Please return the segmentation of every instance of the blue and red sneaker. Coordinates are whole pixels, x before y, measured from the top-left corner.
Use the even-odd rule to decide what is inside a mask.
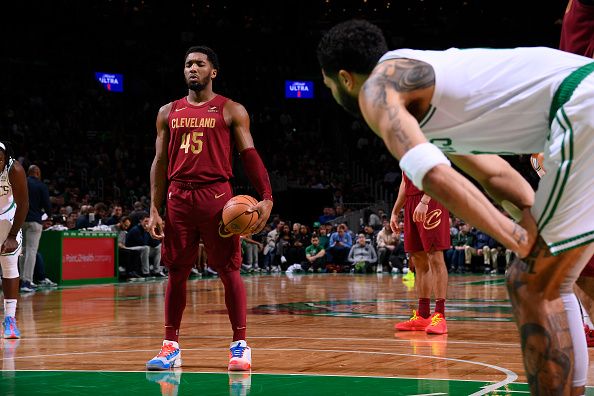
[[[152,359],[147,362],[146,365],[147,370],[168,370],[177,367],[181,367],[182,363],[181,356],[181,351],[178,343],[174,341],[164,340],[162,347],[159,353]]]
[[[231,343],[229,353],[229,359],[228,371],[246,371],[251,370],[251,348],[247,346],[247,342],[243,340],[239,340]]]
[[[3,325],[3,338],[8,339],[19,339],[21,336],[20,332],[17,326],[15,317],[10,316],[6,316],[4,320]]]

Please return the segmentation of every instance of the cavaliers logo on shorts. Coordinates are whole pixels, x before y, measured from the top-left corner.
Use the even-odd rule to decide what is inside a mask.
[[[437,227],[441,224],[441,220],[442,210],[440,209],[435,209],[427,213],[425,221],[423,224],[423,228],[426,230],[430,230],[435,228]]]
[[[227,231],[223,224],[222,219],[219,223],[219,228],[218,232],[220,237],[224,238],[228,238],[234,235],[234,234]]]

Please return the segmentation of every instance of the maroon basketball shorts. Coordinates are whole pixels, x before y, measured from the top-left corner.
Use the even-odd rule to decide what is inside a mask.
[[[166,267],[185,268],[193,266],[197,262],[199,242],[202,238],[206,250],[209,267],[217,271],[229,271],[238,270],[241,265],[241,249],[239,236],[226,232],[222,226],[221,218],[222,210],[225,204],[233,195],[229,182],[221,182],[209,184],[195,189],[187,188],[192,187],[173,181],[167,191],[164,236],[162,251],[162,260]]]
[[[405,207],[404,230],[404,247],[406,252],[411,253],[421,251],[427,252],[432,251],[446,250],[451,246],[450,239],[449,214],[447,209],[436,201],[432,199],[429,203],[426,218],[423,223],[413,221],[413,214],[416,207],[421,200],[423,193],[406,197]]]
[[[582,4],[579,0],[575,0],[571,3],[571,7],[564,16],[562,27],[560,45],[560,49],[564,51],[573,53],[591,58],[594,54],[594,6]]]
[[[590,277],[594,277],[594,256],[593,256],[585,267],[580,275],[581,276]]]

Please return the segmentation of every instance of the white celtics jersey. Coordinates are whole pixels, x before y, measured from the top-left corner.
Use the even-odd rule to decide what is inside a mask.
[[[14,159],[10,158],[8,161],[8,164],[0,174],[0,213],[4,212],[13,204],[14,200],[12,189],[9,179],[9,170],[13,163]]]
[[[588,58],[544,47],[507,49],[461,49],[453,48],[443,51],[429,51],[402,49],[386,53],[379,61],[397,58],[417,59],[430,64],[435,71],[435,89],[430,108],[420,124],[426,137],[446,153],[473,154],[487,153],[504,154],[534,153],[543,151],[549,131],[549,110],[556,90],[564,78],[577,68],[593,61]]]

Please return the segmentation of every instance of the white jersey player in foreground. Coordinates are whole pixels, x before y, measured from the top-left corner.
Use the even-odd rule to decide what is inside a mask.
[[[4,298],[3,338],[12,339],[20,339],[20,333],[17,327],[15,316],[19,286],[18,258],[21,250],[22,235],[21,228],[26,217],[29,205],[27,184],[25,172],[20,163],[9,157],[5,143],[0,142],[0,262],[2,270],[2,287]]]
[[[347,21],[335,26],[319,41],[318,56],[325,82],[338,103],[351,113],[362,116],[374,132],[379,135],[415,185],[442,203],[458,216],[494,237],[524,259],[514,261],[507,273],[507,286],[519,330],[526,373],[533,394],[584,394],[588,363],[588,358],[578,304],[571,286],[594,251],[594,203],[592,199],[594,164],[591,153],[594,149],[594,66],[591,59],[547,48],[481,49],[434,51],[400,50],[388,52],[385,40],[379,28],[365,21]],[[528,154],[543,151],[547,173],[542,179],[535,195],[525,179],[496,154]],[[505,216],[471,183],[453,169],[444,153],[457,165],[480,183],[493,199],[521,220],[517,224]]]

